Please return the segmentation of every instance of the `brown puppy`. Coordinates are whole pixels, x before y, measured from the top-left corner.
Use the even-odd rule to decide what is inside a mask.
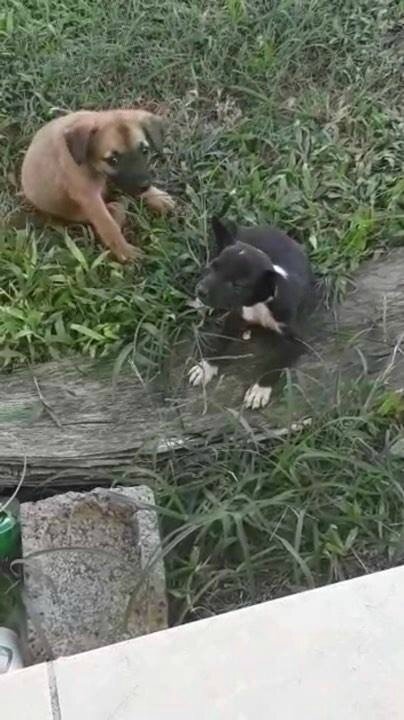
[[[94,227],[104,244],[120,262],[135,259],[140,252],[126,241],[121,231],[125,215],[123,206],[118,203],[105,203],[107,179],[111,181],[119,188],[130,195],[138,195],[154,210],[163,213],[174,208],[174,201],[167,193],[153,186],[148,160],[151,143],[158,151],[162,144],[162,118],[143,110],[111,110],[100,112],[80,111],[55,119],[41,128],[34,137],[24,159],[22,169],[22,187],[25,197],[40,211],[67,221],[90,223]]]

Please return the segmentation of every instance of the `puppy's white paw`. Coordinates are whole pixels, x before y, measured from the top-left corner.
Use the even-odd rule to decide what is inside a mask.
[[[161,214],[165,214],[174,209],[176,205],[175,201],[168,193],[153,186],[152,186],[140,196],[147,204],[151,209]]]
[[[206,360],[202,360],[201,362],[192,367],[189,373],[189,383],[194,386],[206,386],[218,373],[218,367],[210,363]]]
[[[195,298],[195,299],[190,300],[186,303],[188,307],[190,307],[193,309],[198,310],[206,307],[199,298]]]
[[[244,398],[244,403],[245,407],[256,410],[256,409],[263,408],[267,406],[270,400],[272,392],[272,388],[260,386],[259,383],[254,383],[246,392]]]

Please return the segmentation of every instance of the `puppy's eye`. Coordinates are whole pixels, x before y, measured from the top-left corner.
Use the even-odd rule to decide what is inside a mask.
[[[113,152],[112,154],[104,158],[104,161],[111,167],[116,167],[118,163],[119,158],[119,154],[117,152]]]
[[[147,155],[149,150],[149,146],[145,143],[141,143],[140,146],[140,150],[143,155]]]

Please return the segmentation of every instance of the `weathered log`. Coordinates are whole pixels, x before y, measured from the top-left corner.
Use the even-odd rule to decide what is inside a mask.
[[[210,442],[226,433],[251,442],[251,433],[259,429],[261,436],[274,437],[293,422],[316,412],[325,403],[334,403],[337,381],[364,377],[380,377],[393,388],[404,388],[404,362],[401,347],[404,336],[404,249],[398,247],[388,254],[364,263],[355,278],[345,301],[337,309],[317,311],[313,316],[309,348],[292,374],[288,392],[277,397],[263,413],[241,412],[242,400],[247,378],[253,381],[253,360],[249,346],[238,361],[229,362],[229,375],[205,391],[190,389],[186,383],[186,358],[189,353],[189,342],[178,347],[164,382],[143,385],[134,372],[126,370],[113,382],[111,366],[85,362],[80,358],[59,363],[50,363],[0,377],[0,487],[12,486],[17,483],[25,464],[24,485],[81,486],[108,483],[126,476],[144,481],[151,458],[164,452]]]

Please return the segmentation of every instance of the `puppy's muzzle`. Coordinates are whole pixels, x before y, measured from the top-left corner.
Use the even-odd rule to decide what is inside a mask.
[[[146,160],[138,150],[134,150],[121,155],[113,175],[111,177],[112,182],[121,190],[128,194],[140,194],[148,190],[152,184],[152,176]]]
[[[196,295],[203,304],[214,309],[226,310],[230,310],[235,307],[241,306],[238,296],[224,286],[219,283],[213,282],[209,279],[199,281],[196,287]]]

